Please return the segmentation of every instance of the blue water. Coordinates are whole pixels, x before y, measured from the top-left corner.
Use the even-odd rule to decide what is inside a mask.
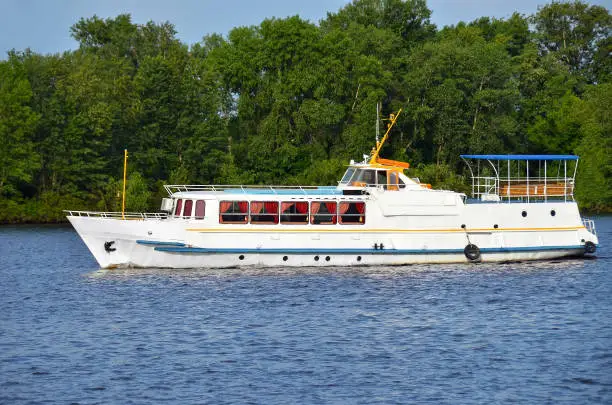
[[[160,403],[267,404],[391,404],[418,403],[471,404],[507,403],[612,404],[612,216],[596,219],[601,242],[598,259],[495,265],[456,265],[318,269],[142,270],[100,270],[71,227],[1,227],[0,235],[0,404],[141,404]]]

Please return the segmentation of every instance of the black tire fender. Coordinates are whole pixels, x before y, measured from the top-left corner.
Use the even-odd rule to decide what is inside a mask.
[[[586,254],[592,254],[596,252],[597,248],[595,244],[591,241],[587,241],[584,245],[584,250]]]
[[[479,247],[475,245],[470,243],[470,244],[466,245],[464,249],[464,254],[469,261],[472,262],[479,262],[481,259],[481,255]]]

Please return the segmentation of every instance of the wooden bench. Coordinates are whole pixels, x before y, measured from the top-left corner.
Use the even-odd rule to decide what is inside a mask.
[[[573,184],[569,183],[550,183],[544,184],[543,182],[531,183],[506,184],[500,184],[500,196],[505,197],[522,197],[529,196],[538,197],[567,196],[573,194]]]

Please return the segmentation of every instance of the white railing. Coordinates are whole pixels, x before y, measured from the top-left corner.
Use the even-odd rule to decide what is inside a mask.
[[[588,231],[594,235],[596,235],[596,229],[594,220],[593,220],[589,218],[582,218],[582,222],[585,227],[587,230]]]
[[[476,177],[472,177],[472,195],[477,198],[486,195],[497,195],[499,186],[498,183],[498,179],[495,177],[478,177],[474,176]]]
[[[283,191],[299,191],[306,195],[308,191],[319,190],[331,190],[337,188],[334,186],[279,186],[257,185],[163,185],[169,195],[179,192],[197,191],[214,192],[224,192],[227,190],[232,190],[237,192],[241,192],[246,194],[254,190],[264,190],[269,191],[273,194],[283,194]]]
[[[68,216],[91,217],[104,218],[115,219],[138,220],[163,219],[168,217],[168,213],[135,213],[131,212],[127,213],[115,212],[105,212],[85,211],[63,210]]]
[[[472,196],[476,198],[493,194],[498,195],[501,199],[525,198],[546,199],[550,197],[562,197],[565,199],[572,199],[574,190],[574,179],[563,177],[513,177],[509,178],[503,177],[494,177],[474,176],[472,179]]]

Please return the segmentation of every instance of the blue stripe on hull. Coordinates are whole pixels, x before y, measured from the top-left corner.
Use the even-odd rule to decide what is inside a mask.
[[[382,250],[370,248],[366,249],[304,249],[286,248],[264,249],[242,248],[209,248],[187,247],[155,247],[155,251],[177,253],[200,253],[204,254],[215,253],[225,253],[229,254],[242,253],[273,254],[363,254],[386,255],[438,254],[449,254],[464,253],[463,248],[459,249],[384,249]],[[533,252],[557,250],[573,250],[584,249],[583,245],[575,245],[571,246],[549,246],[527,247],[489,248],[484,248],[480,249],[481,253],[499,253],[522,252]]]
[[[137,240],[136,243],[141,245],[160,246],[185,247],[184,246],[186,245],[184,243],[176,242],[156,241],[142,240]]]

